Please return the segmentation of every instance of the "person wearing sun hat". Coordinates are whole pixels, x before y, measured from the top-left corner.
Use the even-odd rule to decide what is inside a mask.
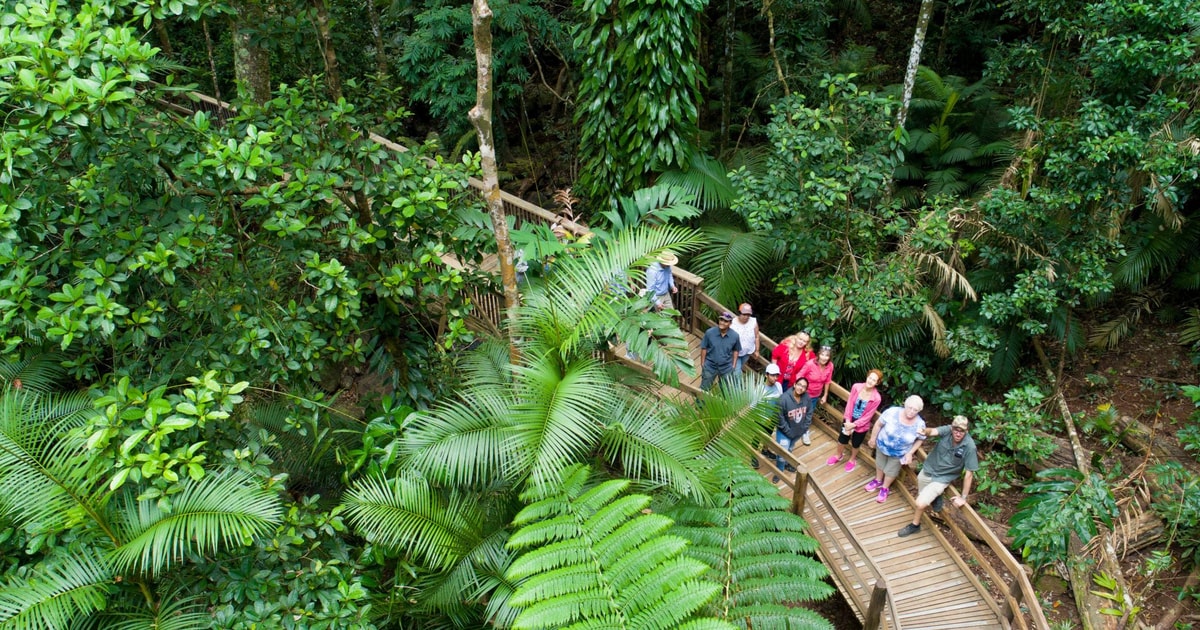
[[[741,373],[747,360],[750,356],[758,353],[759,347],[759,329],[757,319],[752,316],[752,308],[750,304],[744,303],[739,306],[737,315],[731,325],[731,329],[739,335],[742,348],[733,371]]]
[[[976,445],[968,433],[969,422],[966,417],[959,415],[954,417],[950,425],[933,428],[927,427],[920,430],[924,436],[938,438],[934,448],[930,451],[918,476],[918,494],[916,498],[914,516],[911,523],[899,531],[899,537],[905,537],[921,530],[920,519],[926,508],[932,507],[936,513],[942,509],[942,495],[949,484],[962,475],[963,485],[961,494],[952,500],[956,508],[966,505],[973,481],[974,473],[979,467]]]
[[[705,333],[700,345],[701,381],[701,389],[708,391],[719,376],[725,376],[733,373],[741,347],[739,336],[729,328],[734,318],[731,312],[726,311],[720,314],[717,325],[710,327]]]
[[[678,257],[670,251],[666,250],[659,254],[655,262],[648,267],[646,273],[646,290],[652,297],[658,310],[674,308],[672,294],[679,292],[673,278],[672,267],[678,264]]]

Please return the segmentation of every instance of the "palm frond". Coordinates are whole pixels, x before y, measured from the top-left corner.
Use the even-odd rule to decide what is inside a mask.
[[[774,255],[774,239],[766,233],[746,231],[727,226],[704,227],[703,232],[709,243],[693,260],[693,271],[705,278],[706,291],[722,304],[736,304],[746,300],[769,275],[775,262]]]
[[[945,295],[951,295],[955,290],[967,298],[973,301],[978,299],[977,295],[965,273],[946,262],[939,256],[929,253],[916,250],[906,249],[902,254],[908,256],[922,265],[927,273],[933,276],[939,285],[939,291]]]
[[[601,453],[610,464],[618,466],[624,477],[651,482],[655,485],[667,487],[680,496],[700,498],[706,495],[698,467],[701,463],[699,459],[703,452],[696,433],[680,423],[669,422],[658,410],[660,406],[656,402],[646,401],[630,401],[620,405],[607,416],[601,442]]]
[[[701,433],[702,447],[706,458],[737,457],[756,449],[764,431],[775,422],[775,403],[766,397],[758,376],[749,374],[723,380],[722,385],[705,396],[703,406],[699,409],[680,409],[673,421],[690,424]]]
[[[518,404],[511,410],[513,443],[519,445],[519,456],[525,456],[520,466],[529,473],[528,488],[545,490],[553,488],[563,467],[580,459],[598,443],[603,425],[601,419],[607,416],[609,395],[614,385],[601,364],[589,358],[572,361],[564,366],[548,356],[518,368],[517,391]]]
[[[127,610],[120,609],[107,611],[93,617],[93,627],[99,630],[205,630],[212,627],[212,617],[204,607],[203,602],[200,597],[186,597],[179,591],[165,595],[160,600],[162,605],[153,610],[142,608]]]
[[[698,208],[705,211],[721,208],[728,208],[735,196],[735,192],[728,178],[728,170],[718,159],[697,153],[690,157],[687,170],[672,169],[659,176],[658,183],[675,187],[694,198]]]
[[[101,558],[89,552],[74,552],[56,555],[35,568],[28,577],[14,577],[0,589],[0,628],[7,630],[43,630],[49,628],[69,628],[77,620],[105,608],[114,577],[111,567]]]
[[[945,358],[949,356],[950,350],[946,342],[946,327],[944,321],[931,304],[926,303],[922,307],[922,311],[924,319],[929,329],[935,353],[941,358]]]
[[[601,213],[609,222],[613,232],[617,233],[631,229],[650,226],[663,226],[670,222],[693,218],[702,212],[693,204],[694,194],[680,187],[666,183],[660,183],[653,186],[636,190],[631,194],[618,199],[618,208]]]
[[[628,480],[611,480],[588,488],[589,468],[576,465],[564,470],[559,491],[524,508],[513,521],[520,529],[510,538],[509,547],[522,552],[509,568],[508,577],[518,584],[509,604],[520,610],[512,627],[532,630],[566,627],[576,623],[590,627],[648,627],[652,618],[654,627],[679,627],[692,619],[718,593],[718,585],[700,579],[707,566],[685,556],[686,540],[666,533],[673,521],[659,514],[643,513],[651,499],[645,495],[624,495]],[[711,627],[734,628],[727,623]]]
[[[355,483],[343,500],[349,520],[358,532],[374,543],[414,555],[423,565],[446,571],[457,565],[492,532],[494,524],[479,497],[450,490],[440,490],[432,486],[426,478],[414,471],[406,471],[392,479],[377,475],[371,475]]]
[[[65,369],[60,365],[61,357],[54,354],[47,354],[43,353],[25,360],[11,361],[0,361],[0,383],[6,388],[21,389],[46,394],[52,393],[56,385],[66,374]]]
[[[830,629],[831,624],[809,609],[785,605],[790,602],[823,600],[833,593],[833,589],[823,581],[829,570],[810,556],[816,551],[817,542],[804,533],[807,527],[803,519],[786,511],[788,504],[775,487],[736,458],[724,458],[714,463],[712,474],[717,480],[712,505],[681,503],[665,513],[677,522],[671,531],[689,540],[688,555],[710,566],[704,578],[719,585],[722,596],[709,607],[710,614],[724,620],[757,628],[797,628]]]
[[[1200,309],[1196,308],[1191,308],[1187,310],[1187,315],[1183,323],[1180,335],[1180,342],[1187,344],[1193,344],[1200,343]]]
[[[504,388],[486,384],[468,384],[457,401],[444,401],[429,411],[420,413],[415,421],[406,431],[403,442],[404,464],[420,471],[436,483],[455,486],[480,488],[487,487],[501,480],[519,475],[509,456],[513,448],[509,415],[516,402],[509,391]]]
[[[282,520],[283,505],[277,493],[263,487],[258,480],[246,473],[231,469],[209,474],[200,481],[187,483],[182,491],[173,499],[173,508],[169,513],[162,510],[157,501],[136,499],[128,492],[119,505],[121,516],[120,526],[125,543],[115,550],[113,557],[116,564],[122,570],[130,568],[156,575],[182,561],[187,554],[204,554],[249,544],[253,537],[264,535]]]
[[[75,430],[84,424],[92,411],[90,402],[85,395],[43,395],[32,392],[10,390],[0,398],[0,513],[19,525],[38,523],[40,527],[52,530],[66,523],[78,509],[89,515],[94,523],[102,524],[105,519],[100,513],[103,501],[104,473],[88,465],[86,444]]]
[[[1124,338],[1130,334],[1133,329],[1140,321],[1142,316],[1153,313],[1161,302],[1163,296],[1158,290],[1148,289],[1130,297],[1126,307],[1122,308],[1121,314],[1115,318],[1097,325],[1088,337],[1088,344],[1094,347],[1104,349],[1111,349],[1117,347]]]

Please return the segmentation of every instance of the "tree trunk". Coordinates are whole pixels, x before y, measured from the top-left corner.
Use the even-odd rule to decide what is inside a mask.
[[[374,0],[365,0],[368,20],[375,49],[374,56],[376,68],[376,72],[379,76],[381,82],[389,73],[389,64],[387,55],[385,49],[379,13]]]
[[[342,87],[336,51],[332,38],[329,24],[330,20],[326,0],[309,0],[315,11],[315,23],[319,36],[324,65],[326,83],[332,101],[337,102],[342,98]]]
[[[159,42],[159,46],[163,54],[167,56],[173,56],[174,51],[165,25],[161,19],[153,19],[152,26]]]
[[[921,53],[931,17],[934,9],[934,0],[922,0],[919,11],[918,21],[914,34],[914,38],[909,58],[904,81],[901,107],[897,119],[897,127],[904,127],[915,81],[915,77],[920,63]]]
[[[271,88],[269,54],[253,41],[252,29],[264,23],[264,11],[260,0],[238,0],[233,4],[237,15],[231,19],[231,23],[235,76],[238,83],[238,94],[241,98],[260,104],[265,103],[270,97]]]
[[[734,67],[733,58],[733,46],[735,35],[734,27],[735,23],[734,8],[732,0],[726,0],[726,12],[724,28],[724,60],[722,66],[723,78],[720,129],[720,154],[724,154],[730,138],[731,116],[733,96]]]
[[[1102,614],[1101,609],[1119,607],[1126,611],[1132,611],[1134,607],[1130,591],[1117,558],[1111,533],[1107,527],[1098,523],[1098,542],[1095,546],[1097,560],[1094,565],[1084,562],[1084,546],[1091,541],[1081,541],[1072,534],[1067,565],[1070,575],[1071,586],[1084,630],[1109,630],[1125,627],[1126,618]],[[1053,369],[1040,341],[1035,337],[1033,345],[1053,390],[1053,396],[1064,422],[1075,457],[1077,469],[1086,476],[1090,474],[1090,461],[1081,444],[1073,418]],[[1107,574],[1116,582],[1115,591],[1121,595],[1122,601],[1114,603],[1091,592],[1095,586],[1092,575]]]
[[[490,26],[493,15],[487,0],[474,0],[472,6],[472,22],[477,64],[477,102],[467,116],[477,131],[483,175],[483,195],[491,217],[497,245],[510,339],[510,358],[515,365],[519,360],[519,354],[512,335],[519,298],[517,287],[512,243],[510,239],[499,184],[492,124],[493,88],[492,63],[492,36]]]
[[[207,56],[210,67],[213,90],[213,95],[216,100],[221,101],[222,99],[215,63],[215,59],[212,40],[210,35],[206,18],[202,17],[200,21],[205,40]]]
[[[771,55],[776,73],[777,80],[781,83],[785,97],[790,96],[790,89],[787,82],[779,60],[775,44],[775,38],[774,15],[771,6],[773,0],[764,0],[763,11],[767,16],[768,20],[768,38],[769,51]]]

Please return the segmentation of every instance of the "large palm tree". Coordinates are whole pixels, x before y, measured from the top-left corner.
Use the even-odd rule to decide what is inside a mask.
[[[56,541],[19,562],[0,585],[0,630],[15,630],[93,626],[126,629],[208,627],[209,619],[178,599],[169,587],[169,572],[175,572],[191,558],[241,546],[247,539],[268,533],[282,518],[280,497],[246,474],[232,469],[210,473],[198,481],[186,480],[169,513],[152,500],[139,500],[137,484],[129,483],[113,492],[110,468],[89,450],[84,430],[94,410],[86,395],[44,393],[46,378],[25,366],[0,365],[4,390],[0,394],[0,522],[19,529],[29,538]],[[39,384],[35,390],[25,383]]]
[[[403,435],[401,469],[367,477],[353,486],[345,501],[352,526],[369,539],[419,562],[434,578],[410,598],[419,607],[476,602],[474,622],[482,618],[505,627],[516,615],[507,602],[514,589],[503,570],[511,560],[506,547],[513,518],[523,505],[561,492],[564,472],[577,464],[592,464],[602,475],[629,478],[636,487],[706,502],[714,482],[708,473],[714,457],[747,451],[770,418],[759,388],[748,382],[733,385],[698,409],[692,402],[675,402],[658,396],[662,384],[633,378],[595,357],[614,334],[624,340],[666,380],[693,368],[682,333],[669,315],[650,311],[648,299],[629,292],[629,282],[657,253],[667,248],[685,249],[694,245],[698,235],[685,229],[641,227],[623,231],[572,258],[558,262],[547,282],[525,298],[510,335],[518,341],[520,360],[513,364],[501,344],[487,343],[461,360],[462,386],[455,399],[444,401],[419,417]]]

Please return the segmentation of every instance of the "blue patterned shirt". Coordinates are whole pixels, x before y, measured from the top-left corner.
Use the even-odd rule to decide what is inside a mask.
[[[904,457],[918,439],[925,439],[917,432],[925,428],[925,422],[919,414],[911,426],[901,423],[901,414],[904,408],[900,406],[893,406],[882,413],[879,420],[880,430],[876,437],[876,447],[878,451],[892,457]]]

